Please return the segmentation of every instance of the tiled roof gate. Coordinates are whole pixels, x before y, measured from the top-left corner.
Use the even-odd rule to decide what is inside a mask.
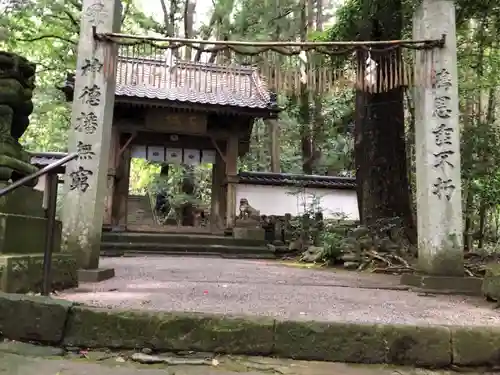
[[[177,59],[170,53],[156,51],[145,57],[138,57],[137,49],[129,46],[121,46],[117,64],[116,95],[121,96],[186,102],[202,104],[264,109],[269,108],[270,104],[270,94],[265,83],[259,75],[258,71],[255,67],[235,65],[226,66],[210,63],[184,61]]]

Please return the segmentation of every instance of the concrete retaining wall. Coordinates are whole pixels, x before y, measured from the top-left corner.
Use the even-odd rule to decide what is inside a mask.
[[[146,347],[159,351],[193,351],[255,355],[274,355],[287,358],[362,363],[385,363],[428,367],[467,366],[500,366],[500,328],[484,327],[418,326],[294,321],[284,321],[260,317],[215,315],[199,313],[152,312],[93,308],[55,299],[0,293],[0,334],[7,338],[22,341],[33,341],[53,345],[92,348],[133,349]]]

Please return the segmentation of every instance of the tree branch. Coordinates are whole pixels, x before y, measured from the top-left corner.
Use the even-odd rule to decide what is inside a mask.
[[[16,41],[27,42],[34,42],[46,39],[57,39],[73,45],[77,45],[77,43],[67,38],[55,35],[42,35],[42,36],[31,38],[16,38]]]
[[[82,7],[82,3],[77,0],[65,0],[67,1],[73,5],[77,10],[81,12],[83,8]]]
[[[121,18],[121,23],[123,24],[131,9],[131,2],[128,2],[125,7],[123,13],[122,20]]]
[[[79,23],[73,15],[72,13],[67,10],[63,10],[63,11],[68,17],[73,25],[74,26],[78,29],[80,28],[80,24]]]
[[[61,22],[61,27],[66,28],[68,19],[69,17],[69,20],[77,33],[78,29],[79,31],[79,24],[76,20],[69,12],[65,11],[63,13],[67,14],[68,18],[65,18],[54,14],[49,14],[44,17],[46,19],[53,19],[57,20]]]

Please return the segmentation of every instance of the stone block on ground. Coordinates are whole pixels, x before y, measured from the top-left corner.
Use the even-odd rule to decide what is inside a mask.
[[[500,366],[500,328],[496,327],[451,327],[453,354],[453,364],[461,366]]]
[[[482,279],[475,277],[440,276],[428,275],[403,274],[400,279],[401,284],[415,287],[420,291],[430,292],[438,294],[440,293],[447,294],[479,295],[481,295]]]
[[[493,264],[489,264],[486,266],[486,270],[482,285],[482,293],[487,299],[500,302],[500,264],[495,263]]]
[[[450,365],[452,356],[451,337],[451,332],[448,327],[438,326],[420,326],[398,325],[385,325],[380,328],[383,334],[382,336],[387,345],[386,363],[402,365],[406,365],[428,367],[445,367]]]
[[[264,241],[265,239],[265,231],[263,228],[259,227],[237,227],[233,228],[233,236],[235,239],[258,240]]]
[[[41,345],[37,345],[16,341],[11,341],[7,340],[0,343],[0,353],[8,353],[32,357],[49,357],[60,356],[64,355],[64,349],[56,347],[50,346]]]
[[[78,282],[99,282],[113,278],[115,275],[115,270],[112,268],[100,268],[96,269],[78,269]]]
[[[279,356],[296,359],[318,360],[365,363],[384,363],[386,351],[382,333],[377,329],[377,325],[363,325],[321,322],[278,321],[276,325],[275,342],[275,353]]]
[[[6,214],[10,214],[23,215],[43,218],[45,213],[42,206],[43,202],[43,192],[35,190],[29,187],[21,186],[8,194],[0,198],[0,212]],[[0,189],[8,186],[9,184],[4,182],[0,182]]]
[[[42,287],[43,277],[43,262],[44,254],[22,254],[0,255],[0,290],[4,292],[15,293],[40,292]],[[77,265],[75,259],[69,254],[63,254],[59,253],[52,256],[52,264],[51,273],[53,290],[61,290],[78,286],[77,271]]]
[[[195,351],[240,354],[270,354],[273,348],[274,320],[266,318],[254,317],[243,318],[228,316],[191,313],[126,311],[117,309],[112,310],[78,306],[73,308],[68,322],[64,345],[69,346],[96,348],[101,347],[131,349],[148,347],[159,351],[172,351],[191,350]]]
[[[43,253],[44,249],[47,232],[47,219],[40,217],[28,216],[24,215],[0,213],[0,254],[15,254],[38,253]],[[55,235],[54,242],[53,252],[59,252],[61,247],[61,230],[62,226],[60,221],[56,221],[54,232]]]
[[[318,322],[304,322],[284,321],[276,323],[275,353],[280,356],[297,359],[333,361],[338,362],[372,363],[415,364],[423,365],[442,366],[450,365],[451,360],[450,332],[447,328],[437,327],[420,327],[389,325]]]
[[[35,341],[47,344],[58,344],[62,339],[68,313],[72,303],[68,301],[38,296],[29,296],[18,294],[9,294],[0,292],[0,331],[2,335],[12,340],[27,341]]]

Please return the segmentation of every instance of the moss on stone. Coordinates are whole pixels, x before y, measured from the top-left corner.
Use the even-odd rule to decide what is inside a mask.
[[[456,327],[451,330],[452,335],[453,357],[453,364],[463,366],[496,366],[500,365],[500,328],[496,327]]]
[[[68,312],[72,304],[72,302],[44,297],[20,295],[21,294],[9,294],[0,292],[0,331],[6,337],[13,340],[28,341],[36,341],[49,344],[57,344],[62,340],[64,328]]]
[[[461,242],[457,234],[449,234],[442,242],[440,248],[435,251],[419,251],[418,263],[419,269],[427,274],[434,275],[459,276],[464,276],[464,260]],[[419,247],[434,247],[431,243],[419,243]],[[430,253],[437,255],[431,257]]]
[[[383,332],[375,325],[367,325],[343,323],[311,322],[284,321],[276,323],[275,346],[275,351],[277,355],[296,359],[317,360],[363,363],[384,363],[386,355],[386,346],[384,342]]]
[[[43,280],[43,254],[30,254],[26,255],[0,255],[0,266],[3,270],[0,274],[0,291],[15,293],[40,292]],[[53,254],[52,263],[52,290],[60,290],[74,287],[78,285],[76,262],[70,254]]]
[[[451,354],[452,350],[450,341],[451,335],[450,329],[446,327],[432,326],[425,327],[401,325],[387,325],[380,328],[383,337],[387,345],[386,362],[392,364],[422,366],[443,367],[451,364]]]
[[[47,219],[31,216],[12,214],[8,214],[0,213],[0,254],[14,254],[41,253],[44,251],[45,241],[47,233]],[[54,241],[53,252],[59,252],[61,240],[61,222],[56,220],[55,234]]]
[[[286,321],[277,323],[276,330],[275,349],[278,355],[300,359],[337,361],[342,362],[365,363],[417,364],[424,366],[445,366],[451,363],[450,331],[446,328],[438,327],[421,327],[390,325],[368,325],[348,323],[298,322]]]
[[[168,351],[191,350],[205,352],[259,354],[270,354],[273,347],[273,334],[274,320],[265,318],[251,317],[242,318],[204,314],[188,313],[174,313],[110,310],[87,307],[75,307],[70,315],[67,334],[64,341],[66,346],[105,347],[127,349],[132,349],[138,347],[149,347],[161,351]]]
[[[22,186],[0,198],[0,212],[6,214],[24,215],[34,217],[44,218],[43,199],[43,192],[35,190],[26,186]],[[8,183],[0,181],[0,188],[3,188],[9,185]]]

